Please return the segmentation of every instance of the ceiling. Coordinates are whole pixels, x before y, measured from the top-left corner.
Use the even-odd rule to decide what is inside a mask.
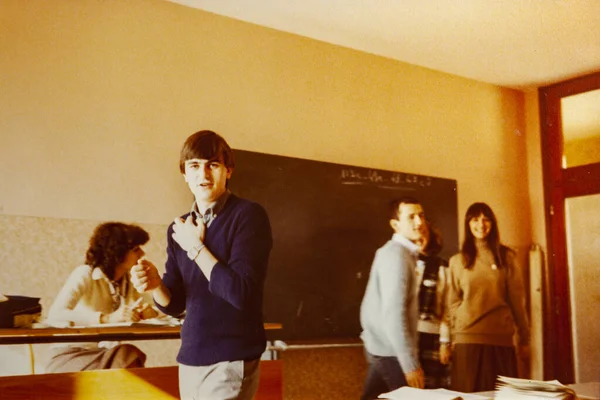
[[[524,89],[546,85],[600,70],[600,0],[594,0],[326,0],[168,0],[221,15],[291,33],[475,80],[518,89]]]

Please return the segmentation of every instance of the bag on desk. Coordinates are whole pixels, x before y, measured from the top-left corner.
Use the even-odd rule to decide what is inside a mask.
[[[39,302],[40,298],[36,298],[23,296],[17,296],[5,295],[6,300],[0,302],[0,328],[20,328],[31,327],[32,324],[40,319],[42,308]]]

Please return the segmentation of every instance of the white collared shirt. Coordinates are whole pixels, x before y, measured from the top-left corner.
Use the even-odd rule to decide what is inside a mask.
[[[397,233],[393,233],[392,240],[403,245],[405,247],[409,249],[413,255],[417,256],[418,255],[420,251],[420,246],[408,239],[402,235]]]

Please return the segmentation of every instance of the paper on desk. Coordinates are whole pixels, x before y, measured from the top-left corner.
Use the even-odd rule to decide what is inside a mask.
[[[73,326],[73,328],[94,327],[116,327],[139,326],[177,326],[181,325],[181,321],[175,318],[169,317],[158,317],[156,318],[147,319],[137,322],[123,322],[109,323],[97,324],[82,326]]]
[[[393,391],[379,395],[379,398],[383,399],[398,400],[408,399],[415,400],[492,400],[489,397],[472,394],[453,391],[445,389],[420,389],[407,386],[403,386]]]
[[[548,381],[535,380],[498,376],[497,390],[495,396],[496,399],[560,399],[567,400],[576,398],[575,390],[563,384],[556,380]]]
[[[176,318],[168,316],[162,316],[154,318],[148,319],[137,322],[124,322],[83,325],[74,325],[69,322],[51,321],[47,320],[42,323],[35,324],[34,328],[46,328],[50,327],[57,328],[83,328],[96,327],[94,328],[103,327],[117,327],[140,326],[180,326],[183,322]]]

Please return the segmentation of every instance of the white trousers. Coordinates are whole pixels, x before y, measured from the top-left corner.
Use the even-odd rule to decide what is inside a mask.
[[[260,359],[248,361],[228,361],[206,366],[190,366],[179,364],[179,382],[180,396],[182,400],[252,400],[257,391],[260,374]]]

